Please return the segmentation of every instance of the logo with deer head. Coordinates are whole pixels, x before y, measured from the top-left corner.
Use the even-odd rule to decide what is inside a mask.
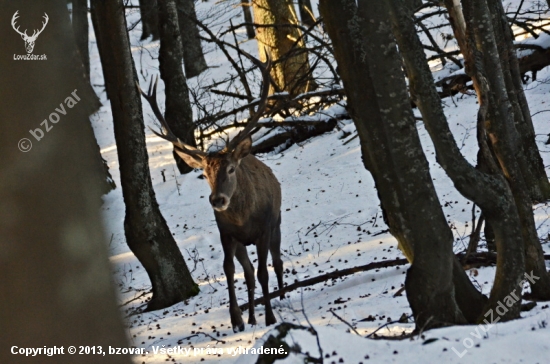
[[[44,29],[48,23],[49,17],[45,12],[43,18],[45,19],[42,23],[42,28],[39,30],[34,30],[32,35],[27,35],[27,29],[23,32],[19,31],[19,26],[16,27],[16,21],[19,16],[17,10],[14,14],[12,18],[11,24],[14,30],[19,34],[20,34],[25,43],[25,48],[28,54],[32,53],[34,48],[36,39],[41,33]]]

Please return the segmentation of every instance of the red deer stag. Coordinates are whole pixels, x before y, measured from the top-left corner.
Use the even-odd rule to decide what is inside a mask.
[[[207,153],[182,143],[172,132],[159,109],[156,99],[156,84],[151,83],[147,94],[140,90],[144,98],[149,102],[165,133],[152,131],[158,136],[172,143],[176,151],[189,166],[198,169],[202,169],[211,189],[209,200],[213,208],[224,252],[223,266],[227,281],[230,303],[229,308],[232,327],[235,332],[244,330],[244,325],[236,297],[234,283],[234,256],[243,267],[248,292],[249,308],[248,324],[256,325],[254,313],[254,295],[255,283],[253,266],[248,256],[246,246],[252,244],[256,245],[258,257],[258,278],[265,298],[266,326],[276,323],[269,298],[267,260],[270,251],[280,290],[283,286],[283,263],[280,256],[281,191],[279,183],[270,168],[251,154],[252,141],[250,134],[266,107],[269,88],[269,73],[271,65],[270,59],[263,63],[253,57],[249,56],[262,71],[263,81],[260,100],[256,111],[250,118],[244,129],[234,138],[228,142],[222,151]]]

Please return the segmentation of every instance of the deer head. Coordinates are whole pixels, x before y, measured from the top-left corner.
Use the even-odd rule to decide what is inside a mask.
[[[49,18],[45,12],[43,17],[45,21],[42,24],[42,28],[39,30],[34,30],[32,35],[30,36],[27,35],[27,29],[23,32],[19,31],[19,26],[16,27],[16,20],[19,16],[17,10],[12,17],[11,24],[14,30],[19,34],[20,34],[25,43],[25,47],[28,54],[32,53],[34,48],[35,42],[37,38],[45,28],[49,20]]]
[[[271,60],[269,56],[264,63],[251,56],[246,54],[261,70],[263,78],[263,82],[260,99],[256,111],[251,115],[245,128],[235,137],[227,143],[224,149],[218,152],[208,153],[183,143],[173,134],[159,109],[156,99],[156,90],[158,78],[150,83],[148,93],[143,92],[137,83],[139,91],[150,104],[155,115],[160,122],[165,133],[152,130],[154,134],[170,142],[174,145],[176,153],[192,168],[201,169],[211,189],[210,202],[215,211],[224,211],[228,209],[231,199],[237,188],[237,174],[242,159],[249,155],[252,145],[250,134],[266,107],[270,83],[269,73],[271,66]]]

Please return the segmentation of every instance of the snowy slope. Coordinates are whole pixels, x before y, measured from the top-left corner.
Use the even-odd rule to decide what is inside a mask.
[[[473,327],[454,327],[426,332],[424,336],[402,341],[372,340],[359,337],[327,310],[332,309],[365,336],[386,323],[411,314],[405,295],[393,296],[403,285],[406,266],[361,273],[289,293],[284,301],[273,300],[279,320],[307,325],[304,312],[320,334],[321,347],[330,357],[326,362],[390,362],[401,363],[450,362],[543,363],[548,356],[550,343],[550,309],[543,303],[524,315],[522,320],[494,325],[482,339]],[[282,244],[286,284],[335,270],[402,257],[394,238],[386,232],[372,178],[362,165],[358,138],[343,146],[342,132],[336,131],[294,146],[283,152],[257,156],[271,167],[281,183],[283,192],[282,221]],[[254,362],[254,354],[233,355],[234,351],[261,345],[269,329],[264,326],[263,306],[257,307],[258,327],[247,326],[245,332],[234,334],[231,330],[228,311],[228,299],[222,265],[223,255],[212,210],[208,202],[209,188],[197,171],[181,177],[172,159],[171,146],[146,129],[151,174],[159,206],[202,292],[198,296],[162,311],[126,317],[131,344],[146,349],[150,353],[135,357],[135,363],[188,362]],[[141,307],[151,286],[146,273],[125,243],[123,226],[124,210],[121,188],[104,197],[103,211],[113,270],[121,304],[138,298],[122,307],[124,317]],[[471,232],[472,205],[459,195],[435,160],[432,146],[424,126],[419,122],[418,128],[441,203],[456,240],[455,251],[464,250]],[[120,187],[117,157],[109,102],[105,98],[101,68],[92,32],[91,64],[92,81],[104,105],[93,118],[93,126],[104,157],[108,160],[112,175]],[[466,157],[473,162],[476,155],[475,129],[476,101],[474,95],[443,100],[451,128]],[[538,73],[539,81],[527,85],[527,93],[537,133],[537,140],[546,165],[550,165],[550,148],[544,144],[550,131],[547,109],[550,73],[544,70]],[[139,25],[131,33],[134,57],[142,85],[158,72],[158,42],[139,42]],[[190,81],[191,87],[225,77],[229,70],[228,63],[221,52],[206,44],[208,65],[213,66],[205,75]],[[216,13],[217,2],[197,2],[199,17],[217,14],[211,21],[214,27],[232,16],[240,16],[240,9]],[[535,207],[536,218],[545,251],[550,254],[548,208],[546,204]],[[495,268],[482,268],[468,272],[474,282],[485,293],[489,293]],[[390,324],[378,333],[397,336],[412,331],[413,323]],[[240,266],[236,264],[236,284],[239,303],[247,302],[244,279]],[[294,336],[308,352],[316,356],[316,341],[297,331]],[[240,46],[252,54],[257,54],[256,41],[247,41]],[[144,104],[145,123],[153,127],[151,110]],[[349,120],[341,123],[340,128],[353,133],[354,125]],[[128,12],[128,21],[131,25],[140,17],[137,13]],[[164,104],[163,85],[159,83],[159,106]],[[276,288],[274,272],[270,267],[270,289]],[[160,353],[167,348],[180,348],[180,354]],[[335,105],[327,113],[342,113],[342,106]],[[474,345],[460,358],[452,348],[461,354],[470,344]],[[255,248],[249,247],[250,259],[255,260]],[[438,341],[423,345],[430,337]],[[297,357],[289,357],[286,362],[296,362]]]

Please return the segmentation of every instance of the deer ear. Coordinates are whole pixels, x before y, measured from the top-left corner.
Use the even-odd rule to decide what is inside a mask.
[[[238,161],[250,154],[252,145],[252,140],[250,136],[248,136],[248,137],[241,141],[235,148],[235,149],[232,154],[234,158]]]
[[[197,169],[203,169],[204,167],[202,161],[203,163],[203,158],[197,155],[191,155],[187,154],[181,150],[176,147],[175,150],[178,155],[192,168]]]

